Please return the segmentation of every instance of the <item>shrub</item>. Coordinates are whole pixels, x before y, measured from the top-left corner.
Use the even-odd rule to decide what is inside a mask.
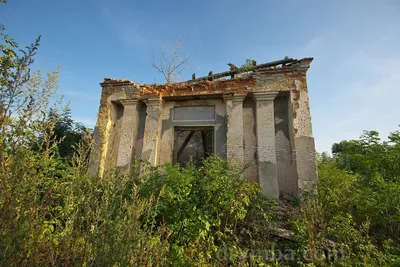
[[[192,265],[196,262],[202,262],[210,264],[214,259],[215,253],[221,246],[232,245],[237,245],[240,234],[239,228],[243,227],[246,220],[262,221],[263,227],[272,219],[273,201],[262,197],[259,188],[255,183],[241,178],[241,169],[226,168],[226,161],[217,157],[209,157],[203,161],[204,169],[197,169],[192,161],[184,167],[168,164],[158,168],[153,168],[153,172],[150,173],[141,186],[141,194],[145,199],[154,194],[158,197],[158,207],[156,216],[158,224],[164,223],[172,231],[169,240],[172,246],[171,260],[184,264]]]
[[[347,146],[352,143],[351,149],[346,149],[347,155],[336,155],[336,158],[330,158],[325,155],[320,155],[318,168],[319,176],[319,182],[315,189],[308,192],[304,192],[301,204],[302,212],[294,223],[295,229],[303,241],[303,246],[311,253],[319,248],[339,249],[345,252],[345,258],[335,261],[336,266],[395,266],[400,260],[400,241],[399,222],[400,201],[399,197],[400,185],[395,179],[383,178],[378,171],[365,171],[371,168],[362,164],[369,164],[371,155],[367,154],[359,154],[360,149],[353,147],[357,142],[349,141],[341,144]],[[347,161],[349,165],[343,164],[343,158],[352,159],[357,158],[357,161]],[[397,155],[384,155],[390,160]],[[385,165],[385,160],[380,159],[381,166]],[[395,151],[387,148],[391,153]],[[364,149],[370,149],[364,145]]]

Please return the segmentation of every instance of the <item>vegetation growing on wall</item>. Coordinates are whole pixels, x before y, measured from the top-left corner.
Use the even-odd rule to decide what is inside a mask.
[[[245,62],[238,70],[239,74],[241,72],[246,72],[254,70],[255,66],[254,63],[255,61],[249,58],[245,60]]]

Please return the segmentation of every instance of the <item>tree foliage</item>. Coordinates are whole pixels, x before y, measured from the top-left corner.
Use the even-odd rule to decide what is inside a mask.
[[[365,182],[373,182],[376,176],[381,176],[383,180],[387,181],[400,182],[400,132],[396,131],[390,134],[387,141],[381,141],[378,131],[365,131],[359,140],[343,141],[332,146],[332,152],[336,163],[339,168],[344,169],[350,172],[360,174]]]
[[[71,117],[71,113],[69,108],[67,108],[60,113],[58,111],[51,109],[48,115],[49,121],[55,121],[52,131],[53,138],[52,142],[56,145],[57,150],[60,157],[67,160],[67,162],[71,162],[77,146],[84,141],[86,134],[90,133],[90,129],[86,128],[83,124],[74,121]]]

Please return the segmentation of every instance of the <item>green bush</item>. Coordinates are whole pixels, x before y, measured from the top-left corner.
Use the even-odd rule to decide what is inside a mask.
[[[344,141],[333,146],[334,158],[324,155],[319,155],[318,166],[319,181],[315,189],[303,194],[301,206],[302,211],[298,219],[294,221],[295,229],[303,241],[303,247],[313,252],[319,248],[327,247],[327,240],[333,241],[334,246],[345,252],[346,258],[334,262],[339,266],[397,266],[400,261],[400,184],[397,175],[399,170],[392,164],[399,156],[398,143],[379,142],[376,132],[366,132],[360,140]],[[391,137],[397,136],[398,132],[391,133]]]
[[[114,171],[107,172],[103,179],[88,176],[84,168],[60,166],[60,159],[44,156],[32,150],[29,157],[22,164],[30,164],[29,171],[19,180],[8,190],[0,197],[2,205],[0,247],[0,261],[7,265],[114,265],[144,265],[161,266],[166,264],[189,266],[200,263],[210,265],[216,262],[215,253],[222,246],[239,246],[242,232],[251,221],[260,223],[259,227],[265,226],[272,218],[273,202],[262,197],[258,188],[254,183],[240,178],[240,173],[226,168],[224,160],[217,158],[207,159],[204,165],[208,170],[207,174],[190,164],[184,168],[168,164],[164,166],[154,167],[144,176],[133,176]]]
[[[196,168],[193,162],[189,162],[185,167],[169,164],[153,169],[141,186],[141,194],[145,199],[154,194],[158,200],[158,207],[156,216],[158,224],[164,223],[171,232],[170,241],[173,246],[173,253],[171,260],[177,260],[182,264],[192,265],[196,262],[210,263],[213,259],[215,252],[223,245],[237,245],[240,233],[238,229],[251,219],[258,219],[265,227],[269,222],[274,208],[273,201],[262,197],[259,187],[255,183],[241,178],[241,169],[226,168],[226,161],[217,157],[209,157],[203,163],[204,167],[200,169]]]

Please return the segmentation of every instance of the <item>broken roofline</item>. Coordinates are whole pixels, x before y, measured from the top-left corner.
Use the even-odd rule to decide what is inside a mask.
[[[224,94],[233,92],[238,93],[244,93],[257,87],[257,79],[259,82],[261,77],[267,77],[271,75],[295,76],[301,79],[305,79],[306,73],[309,68],[313,58],[304,58],[300,60],[290,58],[279,60],[254,66],[250,69],[246,70],[240,69],[218,73],[211,76],[207,76],[196,79],[183,82],[168,84],[140,84],[124,79],[119,80],[105,77],[104,82],[100,83],[103,89],[111,93],[109,90],[122,90],[125,94],[137,97],[142,100],[151,98],[166,97],[190,97],[208,95]],[[226,76],[234,76],[238,73],[246,73],[246,75],[237,76],[232,79],[219,79]],[[290,85],[284,87],[281,83],[281,88],[277,91],[290,90]],[[269,90],[265,88],[262,90]]]
[[[186,81],[186,83],[193,83],[205,80],[212,80],[230,76],[241,73],[246,72],[254,71],[255,70],[265,68],[282,65],[283,66],[285,66],[285,64],[292,64],[296,62],[298,62],[298,60],[292,58],[288,58],[286,59],[280,60],[261,64],[249,67],[244,69],[240,68],[220,73],[214,74],[210,76],[206,76],[199,78]]]

